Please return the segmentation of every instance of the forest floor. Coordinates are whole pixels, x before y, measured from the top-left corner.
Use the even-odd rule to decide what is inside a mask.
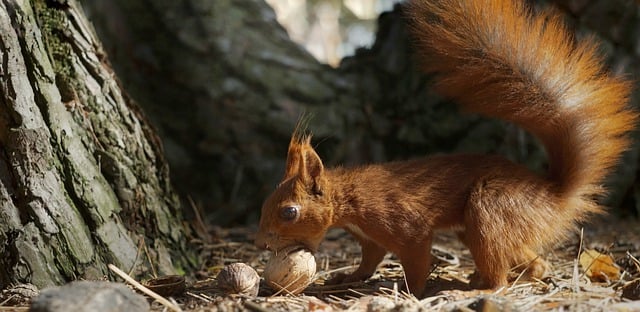
[[[163,298],[169,301],[165,304],[149,299],[153,311],[171,311],[171,303],[179,305],[181,311],[450,311],[640,311],[640,219],[603,219],[578,229],[572,237],[543,256],[553,266],[549,276],[541,280],[531,281],[520,280],[514,272],[514,283],[499,292],[480,292],[469,290],[467,284],[474,267],[469,251],[451,234],[447,233],[437,236],[432,253],[436,259],[428,284],[426,298],[417,298],[401,291],[403,283],[403,270],[397,259],[389,253],[372,278],[365,282],[332,286],[322,285],[332,274],[354,270],[360,260],[360,246],[343,230],[331,230],[315,256],[318,268],[315,281],[299,295],[275,293],[262,281],[258,297],[242,295],[226,295],[217,285],[216,276],[226,265],[239,262],[249,265],[261,275],[271,252],[256,249],[253,243],[255,228],[209,229],[200,228],[200,233],[209,232],[207,240],[193,242],[200,248],[202,268],[186,278],[186,289],[179,295]],[[28,311],[28,302],[13,307],[0,304],[0,311]]]
[[[186,311],[229,311],[242,310],[265,311],[382,311],[386,310],[403,311],[529,311],[533,310],[594,311],[640,311],[640,220],[617,220],[605,219],[586,226],[567,241],[557,246],[544,257],[553,267],[548,277],[538,281],[521,281],[517,280],[499,293],[479,293],[466,290],[469,276],[475,269],[468,250],[451,234],[442,234],[435,240],[433,254],[438,260],[428,283],[427,297],[418,299],[401,291],[403,283],[403,270],[397,259],[389,253],[375,275],[366,282],[339,286],[323,286],[323,281],[336,272],[347,272],[356,268],[360,258],[360,245],[342,230],[330,231],[315,256],[318,266],[317,280],[300,295],[275,294],[263,282],[260,286],[260,295],[256,298],[224,295],[216,286],[215,276],[225,265],[236,262],[246,263],[261,273],[270,254],[266,251],[258,250],[253,244],[253,230],[244,228],[228,229],[215,229],[213,242],[202,245],[202,255],[206,260],[202,270],[197,275],[197,280],[178,301]],[[161,305],[154,305],[154,309],[161,310]],[[596,255],[596,261],[586,255]]]

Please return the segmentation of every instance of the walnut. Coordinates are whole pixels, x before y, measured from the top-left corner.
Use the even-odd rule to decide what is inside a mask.
[[[234,263],[226,266],[218,273],[217,278],[218,287],[226,293],[229,294],[238,294],[247,295],[253,297],[257,296],[259,289],[260,277],[254,269],[248,265],[243,263]]]
[[[283,290],[292,294],[298,294],[304,290],[313,280],[316,270],[316,263],[313,254],[309,251],[299,246],[293,246],[274,253],[267,263],[265,267],[263,275],[267,284],[275,290],[279,291]]]

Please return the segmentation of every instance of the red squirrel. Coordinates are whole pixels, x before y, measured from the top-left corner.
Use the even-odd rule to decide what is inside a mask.
[[[606,71],[593,40],[577,41],[568,31],[560,15],[549,11],[535,13],[521,0],[416,0],[408,2],[405,12],[424,71],[434,75],[434,87],[441,95],[453,99],[465,110],[515,123],[534,135],[544,145],[549,161],[548,174],[541,176],[500,156],[474,155],[448,155],[346,168],[326,168],[311,145],[311,137],[296,129],[289,144],[284,177],[276,189],[264,202],[256,240],[257,246],[277,251],[290,245],[303,245],[315,252],[329,227],[341,227],[356,237],[362,247],[362,261],[355,272],[336,279],[345,282],[365,280],[372,275],[388,250],[401,260],[409,292],[422,294],[431,269],[431,246],[434,233],[439,230],[453,230],[470,250],[476,266],[473,287],[495,289],[508,285],[508,271],[520,265],[530,277],[541,278],[547,269],[547,263],[537,255],[541,250],[563,239],[576,223],[604,210],[596,200],[606,192],[602,185],[606,176],[631,143],[628,134],[635,126],[638,114],[627,106],[631,83]]]

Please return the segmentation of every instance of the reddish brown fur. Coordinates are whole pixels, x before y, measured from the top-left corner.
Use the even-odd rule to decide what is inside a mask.
[[[532,133],[545,145],[550,163],[549,176],[542,177],[499,156],[452,155],[350,168],[325,169],[310,143],[310,138],[295,133],[290,143],[286,173],[282,183],[264,203],[256,244],[275,250],[295,244],[303,244],[315,251],[329,227],[343,227],[357,238],[362,246],[363,259],[359,268],[343,281],[363,280],[371,275],[387,250],[395,253],[402,262],[409,290],[416,294],[423,292],[430,268],[430,248],[434,230],[454,228],[473,255],[477,268],[476,286],[494,288],[506,285],[508,270],[524,263],[530,276],[541,277],[547,264],[536,255],[539,250],[563,238],[575,222],[602,211],[595,198],[603,194],[602,181],[629,144],[626,133],[633,129],[637,118],[636,113],[625,108],[630,87],[627,81],[614,77],[605,71],[591,41],[575,43],[558,16],[547,11],[533,16],[519,0],[427,0],[409,2],[407,12],[425,70],[436,75],[436,90],[456,100],[467,110],[514,122]],[[285,206],[298,206],[299,216],[287,222],[279,214]]]

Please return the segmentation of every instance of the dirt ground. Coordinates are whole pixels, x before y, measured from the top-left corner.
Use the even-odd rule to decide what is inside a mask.
[[[343,230],[331,230],[315,256],[318,267],[317,279],[300,295],[277,294],[261,281],[259,296],[227,295],[217,286],[216,275],[226,265],[239,262],[249,265],[261,275],[270,253],[256,248],[253,244],[254,228],[210,229],[210,240],[193,242],[200,248],[203,265],[200,270],[186,278],[187,289],[179,295],[165,298],[187,311],[433,311],[640,311],[640,221],[636,219],[625,220],[608,218],[599,220],[577,229],[571,238],[543,256],[553,267],[548,277],[534,281],[523,281],[514,273],[514,282],[500,293],[469,291],[466,284],[474,268],[469,251],[450,233],[444,233],[436,238],[432,253],[437,258],[429,281],[426,298],[416,298],[401,291],[403,283],[403,270],[397,259],[389,253],[374,276],[365,282],[346,285],[324,286],[324,280],[337,273],[355,269],[360,259],[360,246]],[[28,311],[28,302],[18,306],[8,306],[0,301],[0,311]],[[597,259],[606,261],[585,260],[580,255],[589,250],[597,251]],[[156,300],[152,304],[152,311],[172,311]],[[611,271],[602,273],[593,268],[602,263]]]

